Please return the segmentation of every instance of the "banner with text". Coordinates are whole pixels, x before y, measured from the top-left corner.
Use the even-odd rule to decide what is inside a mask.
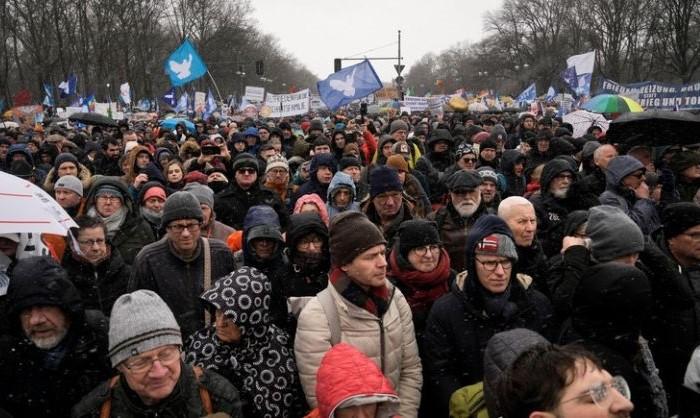
[[[263,87],[249,86],[245,86],[245,95],[248,99],[250,101],[262,103],[264,100],[265,93],[265,89]]]
[[[261,114],[265,117],[277,118],[290,116],[301,115],[308,113],[310,109],[310,96],[309,89],[305,89],[295,93],[289,94],[275,94],[267,93],[264,106],[261,110]]]
[[[700,108],[700,82],[685,85],[654,82],[644,82],[628,84],[620,84],[608,79],[603,79],[601,85],[601,92],[606,93],[619,94],[637,101],[643,107],[647,109],[673,110],[676,106],[681,109]]]
[[[428,109],[429,105],[429,100],[427,97],[411,96],[404,96],[404,99],[402,103],[403,106],[410,108],[412,112],[419,112]]]

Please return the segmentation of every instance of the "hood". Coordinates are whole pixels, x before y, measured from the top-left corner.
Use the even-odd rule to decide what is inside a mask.
[[[34,306],[41,305],[58,306],[75,322],[81,321],[84,316],[84,307],[79,293],[67,276],[66,271],[50,257],[46,256],[41,257],[37,256],[19,260],[12,272],[7,294],[9,314],[13,319],[13,324],[19,325],[18,316],[23,309]]]
[[[468,277],[472,278],[476,278],[475,261],[475,248],[478,242],[482,240],[483,238],[496,233],[508,236],[513,241],[512,232],[503,219],[493,215],[484,215],[479,217],[470,230],[466,239],[466,254]],[[478,282],[478,280],[467,280],[468,283]]]
[[[324,154],[317,155],[312,158],[309,169],[310,179],[315,181],[316,177],[316,173],[318,170],[319,166],[328,166],[334,174],[337,170],[337,163],[333,154],[331,153],[326,153]]]
[[[26,147],[26,144],[14,144],[9,147],[8,152],[6,157],[6,161],[12,161],[12,157],[16,154],[23,154],[28,162],[34,167],[35,163],[32,155]]]
[[[589,212],[586,210],[576,210],[568,214],[564,223],[563,232],[565,236],[569,236],[573,235],[580,226],[584,223],[588,221],[588,216]]]
[[[567,160],[556,158],[546,163],[543,169],[540,182],[543,193],[547,193],[550,184],[556,176],[565,171],[571,171],[573,175],[576,170],[572,168],[571,164]]]
[[[252,228],[260,226],[266,226],[280,230],[279,216],[271,206],[267,205],[258,205],[250,207],[244,219],[243,226],[245,236]],[[246,237],[246,242],[249,240]]]
[[[158,187],[163,189],[166,194],[167,199],[167,188],[161,182],[155,181],[149,181],[142,185],[138,193],[137,201],[135,202],[137,206],[141,206],[143,202],[143,198],[148,190],[154,187]]]
[[[484,377],[483,381],[484,387],[484,396],[489,414],[489,416],[501,416],[502,413],[498,405],[497,396],[499,386],[504,372],[520,354],[532,347],[539,344],[548,344],[547,339],[532,330],[520,328],[510,330],[498,333],[489,339],[484,355]]]
[[[440,128],[442,129],[436,129],[432,134],[428,140],[428,146],[432,148],[432,145],[440,141],[447,141],[450,150],[454,145],[454,140],[452,136],[449,131],[449,130]]]
[[[339,170],[333,177],[329,185],[327,195],[327,201],[331,202],[333,194],[339,187],[343,186],[349,188],[351,191],[351,200],[354,201],[355,200],[356,192],[355,186],[351,176]]]
[[[119,177],[107,176],[102,176],[97,178],[92,184],[86,198],[86,207],[89,208],[95,205],[95,195],[97,190],[103,185],[109,185],[118,189],[121,193],[124,199],[125,206],[126,206],[130,213],[133,213],[133,202],[131,193],[128,190],[125,184],[121,181]]]
[[[636,171],[645,169],[642,163],[634,157],[626,155],[622,155],[614,158],[610,161],[606,170],[605,169],[606,183],[608,187],[618,187],[624,177],[628,176]]]
[[[309,193],[311,194],[306,194],[299,197],[296,202],[292,213],[300,213],[301,208],[307,203],[312,203],[316,205],[319,209],[320,213],[319,214],[324,223],[328,224],[329,217],[327,208],[325,202],[315,193]]]
[[[501,157],[500,166],[501,171],[504,175],[508,176],[513,175],[513,169],[515,164],[519,161],[526,162],[526,156],[516,150],[509,149],[504,151]]]
[[[203,293],[200,299],[217,309],[222,311],[225,316],[233,321],[241,330],[243,338],[250,336],[254,337],[262,335],[272,323],[270,316],[271,291],[272,287],[270,282],[265,274],[253,267],[244,266],[218,279],[211,288]]]
[[[304,213],[298,213],[290,216],[289,225],[286,236],[287,245],[291,248],[295,247],[297,242],[304,236],[313,232],[328,240],[328,228],[317,213],[306,212]]]
[[[356,348],[346,343],[340,343],[330,348],[321,361],[316,377],[316,395],[320,416],[324,418],[333,417],[340,406],[360,405],[370,403],[379,403],[376,418],[388,418],[398,414],[399,399],[391,383],[383,374],[374,362]]]
[[[175,156],[172,151],[167,148],[163,147],[159,148],[158,147],[154,155],[154,161],[156,165],[162,168],[160,163],[160,159],[163,154],[169,154],[173,159]]]

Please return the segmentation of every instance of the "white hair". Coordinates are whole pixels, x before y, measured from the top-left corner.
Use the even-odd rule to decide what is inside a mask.
[[[516,207],[528,206],[534,208],[531,202],[527,199],[523,197],[519,196],[511,196],[501,201],[498,208],[498,216],[506,221],[512,215]]]

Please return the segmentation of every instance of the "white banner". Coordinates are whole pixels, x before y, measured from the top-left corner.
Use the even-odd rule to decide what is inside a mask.
[[[194,109],[195,113],[203,113],[204,111],[206,99],[206,94],[207,93],[203,92],[196,91],[194,95]]]
[[[319,95],[311,95],[310,102],[310,109],[313,111],[317,111],[321,109],[326,108],[325,104],[322,101]]]
[[[414,96],[405,96],[403,102],[403,106],[410,108],[414,112],[419,112],[428,109],[429,104],[428,98],[424,97]]]
[[[262,116],[266,117],[277,118],[290,116],[301,115],[308,113],[310,109],[310,96],[309,89],[305,89],[295,93],[287,94],[275,94],[267,93],[264,105],[260,112]]]
[[[248,101],[252,102],[256,102],[263,103],[265,95],[265,91],[264,87],[246,86],[245,89],[245,95],[248,99]]]

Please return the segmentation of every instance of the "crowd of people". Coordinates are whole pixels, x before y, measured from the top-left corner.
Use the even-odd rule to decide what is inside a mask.
[[[550,115],[523,113],[370,116],[343,113],[272,120],[196,120],[192,132],[182,123],[170,132],[154,121],[121,121],[118,127],[50,125],[0,129],[0,169],[45,189],[77,224],[67,236],[22,232],[0,234],[0,416],[17,417],[363,417],[694,417],[700,413],[700,153],[694,147],[611,144],[601,128],[593,125],[583,137],[572,137],[573,127]]]

